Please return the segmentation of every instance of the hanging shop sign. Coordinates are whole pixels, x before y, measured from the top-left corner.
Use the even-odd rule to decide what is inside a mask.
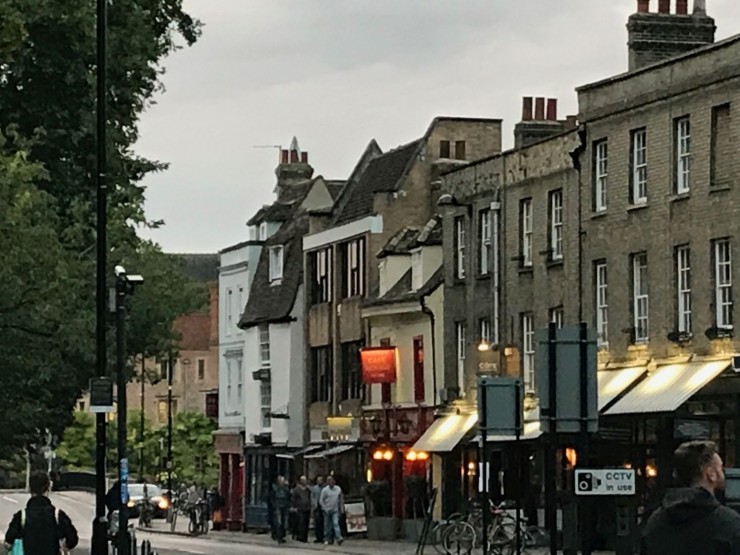
[[[361,349],[360,353],[361,359],[363,383],[368,384],[387,384],[396,382],[396,369],[397,349],[394,347],[371,347]]]

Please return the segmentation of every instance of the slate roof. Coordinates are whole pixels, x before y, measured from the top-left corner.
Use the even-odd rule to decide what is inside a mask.
[[[336,201],[345,185],[348,182],[339,180],[327,180],[326,183],[327,188],[333,200]]]
[[[403,227],[397,233],[393,235],[381,250],[377,257],[382,258],[389,255],[395,255],[409,254],[411,250],[424,246],[442,245],[442,231],[441,218],[438,216],[434,216],[420,229],[412,227]]]
[[[201,282],[209,282],[218,280],[219,268],[219,256],[217,253],[211,254],[191,254],[180,253],[171,255],[182,260],[185,275],[194,280]]]
[[[411,291],[412,279],[412,271],[408,270],[381,298],[377,296],[378,291],[376,290],[373,296],[365,302],[365,306],[378,306],[418,300],[429,295],[444,283],[444,267],[440,266],[423,286],[418,291]]]
[[[263,222],[284,222],[290,219],[298,206],[309,192],[315,181],[315,179],[303,183],[286,186],[281,194],[281,198],[269,205],[266,205],[259,209],[255,215],[247,221],[247,225],[257,225]]]
[[[338,213],[333,225],[341,225],[372,214],[373,208],[373,194],[381,192],[392,192],[398,190],[401,179],[405,174],[424,139],[419,139],[375,157],[370,161],[356,182],[348,185],[351,189],[347,191],[348,197]]]

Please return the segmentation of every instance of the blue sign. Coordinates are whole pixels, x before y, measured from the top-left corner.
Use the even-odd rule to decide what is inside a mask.
[[[120,460],[120,471],[121,493],[121,500],[124,505],[128,502],[128,478],[129,472],[128,463],[128,459],[125,458]]]

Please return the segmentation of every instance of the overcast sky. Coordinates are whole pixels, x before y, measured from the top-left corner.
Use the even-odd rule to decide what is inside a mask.
[[[499,117],[505,120],[505,147],[511,146],[512,125],[521,117],[521,96],[546,96],[560,99],[560,116],[577,112],[574,87],[625,71],[627,65],[626,22],[637,0],[183,0],[187,11],[204,22],[203,36],[194,47],[181,50],[166,61],[165,92],[143,116],[138,153],[171,163],[169,171],[147,178],[147,213],[150,219],[165,219],[165,228],[146,233],[170,252],[213,252],[246,239],[245,221],[262,205],[272,201],[278,150],[255,146],[287,145],[295,134],[317,173],[333,180],[346,178],[370,139],[375,138],[384,151],[421,136],[432,119],[437,115]],[[717,20],[718,40],[740,32],[740,0],[707,0],[708,12]],[[653,12],[657,10],[657,0],[651,0]]]

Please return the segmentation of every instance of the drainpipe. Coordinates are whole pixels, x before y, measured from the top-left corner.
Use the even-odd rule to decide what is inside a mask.
[[[434,313],[426,304],[426,296],[421,296],[420,301],[421,311],[429,317],[431,330],[432,362],[432,368],[433,374],[432,378],[433,384],[433,407],[437,407],[437,394],[438,396],[437,379],[436,352],[436,321]]]

